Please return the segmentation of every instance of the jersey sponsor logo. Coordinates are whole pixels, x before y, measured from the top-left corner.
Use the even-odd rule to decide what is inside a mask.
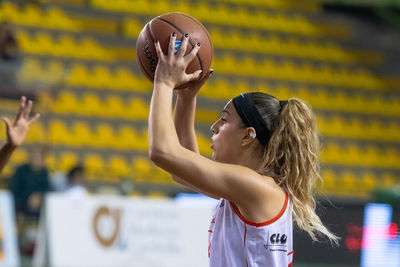
[[[270,252],[287,252],[287,235],[284,233],[274,233],[270,234],[268,231],[268,243],[264,245],[265,249]]]

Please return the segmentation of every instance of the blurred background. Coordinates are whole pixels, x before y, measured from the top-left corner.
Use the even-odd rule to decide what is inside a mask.
[[[242,92],[260,90],[284,99],[298,97],[309,103],[317,114],[322,144],[321,159],[323,184],[317,185],[318,209],[323,221],[342,238],[340,247],[335,249],[326,244],[312,243],[305,234],[296,230],[294,266],[360,266],[362,242],[365,231],[367,202],[389,203],[388,236],[400,250],[398,228],[400,221],[400,10],[400,0],[327,0],[323,1],[283,0],[207,0],[203,1],[155,0],[61,0],[13,1],[1,0],[0,8],[0,115],[12,117],[18,108],[20,95],[25,95],[35,101],[34,111],[42,114],[39,123],[32,125],[25,144],[16,150],[0,179],[0,187],[14,193],[21,259],[28,267],[35,245],[35,236],[41,203],[45,192],[70,190],[77,194],[111,194],[129,197],[174,198],[177,194],[190,191],[174,182],[167,173],[159,169],[149,161],[147,153],[147,121],[152,85],[141,73],[136,61],[135,41],[140,31],[153,16],[172,11],[190,14],[205,24],[212,37],[215,55],[212,65],[215,71],[208,84],[199,91],[196,125],[200,150],[203,155],[210,157],[210,126],[228,100]],[[0,143],[5,141],[5,126],[0,124]],[[42,183],[26,183],[35,174]]]

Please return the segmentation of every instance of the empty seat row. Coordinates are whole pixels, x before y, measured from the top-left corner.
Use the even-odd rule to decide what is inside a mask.
[[[66,172],[77,164],[83,164],[88,181],[98,181],[119,182],[123,179],[129,179],[135,182],[178,185],[172,179],[168,173],[159,168],[148,159],[148,157],[135,155],[136,156],[126,156],[118,154],[111,154],[106,156],[93,152],[81,153],[66,150],[66,151],[54,153],[52,152],[46,156],[46,164],[51,172],[57,172],[59,171]],[[27,162],[29,155],[29,151],[22,147],[14,152],[10,161],[1,176],[11,176],[18,165]]]
[[[78,153],[70,151],[56,153],[50,153],[47,158],[47,164],[51,171],[67,171],[78,162],[84,165],[88,179],[92,181],[106,181],[119,182],[123,179],[131,179],[136,182],[141,182],[163,184],[174,184],[169,174],[158,168],[145,156],[137,156],[129,157],[117,154],[113,154],[106,156],[94,152]],[[394,172],[385,172],[377,176],[369,172],[355,173],[350,169],[345,168],[339,172],[333,170],[325,167],[320,173],[324,183],[317,186],[317,192],[323,194],[365,196],[369,194],[373,189],[380,188],[390,188],[397,184],[400,184],[400,177],[396,176]],[[28,152],[24,148],[20,148],[14,153],[9,166],[8,164],[3,175],[10,176],[17,165],[25,162],[28,158]]]
[[[148,92],[152,90],[152,83],[147,80],[144,76],[136,74],[128,67],[118,67],[112,70],[106,65],[100,64],[91,69],[89,69],[84,63],[74,63],[70,66],[66,65],[62,60],[49,60],[45,63],[34,57],[26,57],[18,74],[18,78],[22,84],[30,84],[33,82],[42,82],[51,84],[58,83],[66,84],[74,86],[83,86],[101,88],[105,88],[121,90],[129,90],[143,92]]]
[[[251,58],[247,58],[240,60],[232,56],[215,57],[212,66],[216,72],[221,73],[237,75],[241,77],[254,77],[303,83],[304,82],[316,84],[351,87],[354,88],[379,90],[388,89],[388,84],[384,77],[378,77],[369,71],[362,69],[354,70],[349,67],[344,67],[337,69],[325,64],[319,67],[306,63],[298,65],[291,61],[287,61],[280,63],[270,60],[256,61]],[[88,75],[87,68],[82,64],[74,64],[69,75],[69,83],[73,85],[101,86],[113,88],[112,84],[116,83],[118,87],[127,88],[126,80],[115,79],[106,66],[98,67],[94,69],[101,74],[93,73],[97,77],[92,77]],[[122,75],[127,78],[129,82],[134,80],[132,73],[128,68],[119,68],[117,74]],[[29,71],[34,68],[28,65],[29,60],[24,67],[25,75],[29,77],[28,73],[38,73],[34,71]],[[54,72],[51,68],[43,71]],[[41,66],[33,66],[38,69]],[[146,82],[147,86],[152,85]]]
[[[350,171],[343,171],[340,173],[336,173],[329,169],[325,169],[321,171],[321,176],[323,180],[323,184],[322,187],[318,187],[320,193],[327,194],[346,196],[357,196],[366,197],[370,194],[372,190],[379,188],[391,188],[395,185],[400,183],[400,177],[395,175],[394,173],[386,173],[378,177],[372,174],[367,172],[363,173],[357,175]]]
[[[326,163],[343,165],[366,166],[380,168],[390,168],[399,169],[400,155],[400,151],[395,148],[379,149],[378,146],[372,145],[366,145],[361,148],[356,145],[349,145],[341,147],[334,143],[329,143],[324,145],[322,150],[321,157],[322,162]]]
[[[245,51],[291,56],[344,63],[360,63],[376,65],[382,63],[383,59],[382,53],[378,52],[359,49],[355,50],[346,49],[337,45],[333,42],[327,43],[322,43],[316,40],[302,41],[295,37],[282,39],[276,35],[267,38],[262,37],[258,34],[244,35],[239,32],[232,32],[230,33],[225,30],[214,27],[209,30],[212,40],[214,46],[223,49],[231,49]],[[124,34],[131,37],[137,38],[143,26],[136,20],[132,18],[127,18],[124,23]]]
[[[191,15],[203,22],[250,28],[301,34],[311,36],[332,36],[340,38],[348,38],[352,31],[347,27],[343,25],[333,24],[324,22],[312,23],[302,15],[290,16],[279,14],[265,14],[265,10],[254,10],[251,12],[244,7],[231,8],[227,5],[208,5],[207,3],[199,2],[195,4],[181,1],[176,2],[172,2],[165,0],[158,0],[150,2],[145,0],[138,0],[134,1],[128,0],[117,0],[112,2],[105,0],[91,0],[90,3],[94,8],[99,8],[112,11],[125,12],[140,14],[158,15],[174,10]]]
[[[54,101],[52,110],[57,113],[66,114],[73,114],[94,116],[113,117],[118,117],[128,119],[147,120],[149,109],[149,103],[147,103],[140,98],[135,98],[123,99],[113,95],[109,95],[102,100],[95,94],[91,94],[87,93],[79,97],[70,92],[61,92],[55,101]]]
[[[21,8],[13,3],[11,2],[5,2],[0,5],[0,15],[3,19],[16,24],[39,27],[72,31],[87,31],[105,33],[117,33],[118,29],[118,23],[111,20],[107,20],[94,17],[69,17],[62,9],[51,7],[43,11],[37,5],[28,4]]]
[[[298,64],[288,60],[284,62],[280,63],[265,59],[255,60],[248,57],[240,60],[230,55],[222,57],[216,57],[213,61],[212,67],[219,72],[223,73],[273,79],[284,80],[299,82],[305,82],[328,85],[352,87],[363,89],[386,89],[386,84],[383,77],[378,77],[369,71],[363,68],[356,69],[349,67],[345,67],[335,68],[325,63],[319,66],[313,65],[308,63]]]
[[[237,4],[252,5],[260,8],[265,7],[276,9],[287,10],[304,11],[313,12],[317,12],[322,10],[322,6],[320,3],[312,1],[302,1],[280,0],[221,0],[218,2],[228,3],[232,4],[233,3]],[[212,0],[207,0],[210,2]]]
[[[259,91],[271,94],[281,99],[287,99],[293,97],[297,97],[307,102],[314,108],[339,111],[345,111],[370,114],[378,114],[400,116],[400,99],[395,97],[390,98],[386,98],[377,94],[375,96],[372,94],[367,96],[362,92],[353,92],[352,95],[348,95],[342,91],[336,91],[321,87],[321,89],[315,91],[309,90],[304,86],[292,90],[285,86],[277,86],[271,87],[261,82],[251,84],[243,80],[233,83],[225,79],[212,80],[212,79],[200,89],[199,94],[208,98],[220,100],[227,100],[245,92],[252,91]]]
[[[26,53],[52,55],[52,56],[71,57],[109,61],[116,60],[134,60],[136,59],[134,48],[112,47],[106,47],[101,45],[93,39],[85,38],[79,42],[69,35],[62,35],[56,42],[50,35],[43,32],[39,33],[34,37],[23,31],[19,31],[17,36],[21,50]]]
[[[148,137],[147,129],[145,128],[140,131],[135,130],[135,128],[127,126],[121,127],[116,133],[110,125],[104,124],[97,125],[96,130],[92,130],[90,126],[84,122],[76,122],[70,127],[60,120],[54,120],[49,123],[48,131],[44,130],[38,123],[29,134],[27,142],[36,139],[36,141],[50,143],[56,145],[79,147],[88,147],[111,148],[121,150],[128,150],[147,151],[148,147],[147,137]],[[341,146],[336,143],[330,142],[323,146],[321,153],[321,160],[325,163],[343,165],[366,166],[381,168],[399,168],[400,156],[400,151],[394,147],[379,148],[377,145],[367,144],[362,146],[351,144]],[[200,152],[205,155],[211,155],[212,152],[210,148],[211,139],[198,132],[198,140]]]

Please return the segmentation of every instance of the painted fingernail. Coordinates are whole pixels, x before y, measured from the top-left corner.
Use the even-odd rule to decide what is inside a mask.
[[[176,35],[175,31],[174,33],[173,31],[172,36],[175,37]]]
[[[186,32],[184,36],[187,38],[189,37],[189,34],[187,33]]]
[[[197,45],[199,48],[201,44],[200,43],[199,41],[197,44]]]

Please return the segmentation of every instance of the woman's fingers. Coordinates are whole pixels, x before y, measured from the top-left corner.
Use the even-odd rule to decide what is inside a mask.
[[[160,43],[156,40],[154,43],[157,55],[159,59],[162,59],[164,56],[163,52],[160,46]]]
[[[180,48],[177,53],[178,58],[179,57],[183,57],[184,56],[188,46],[189,35],[187,32],[184,36],[184,37],[181,43]]]
[[[192,49],[190,53],[186,56],[184,57],[186,64],[188,64],[195,58],[197,54],[199,49],[200,49],[200,42],[198,42]]]
[[[28,102],[28,103],[23,111],[23,117],[26,119],[30,118],[29,117],[29,115],[31,111],[33,103],[30,99]]]
[[[26,102],[26,97],[24,96],[22,96],[20,100],[20,106],[18,112],[16,116],[15,121],[18,121],[21,116],[22,114],[23,116],[23,112],[25,108]]]
[[[198,80],[201,76],[202,74],[202,70],[197,70],[199,71],[196,71],[190,74],[187,74],[188,83],[190,81]]]
[[[175,49],[176,33],[175,32],[171,35],[170,39],[168,53],[167,57],[170,58],[174,57],[175,51],[174,52]]]
[[[40,117],[40,114],[36,114],[28,121],[28,125],[29,125],[36,122]]]

